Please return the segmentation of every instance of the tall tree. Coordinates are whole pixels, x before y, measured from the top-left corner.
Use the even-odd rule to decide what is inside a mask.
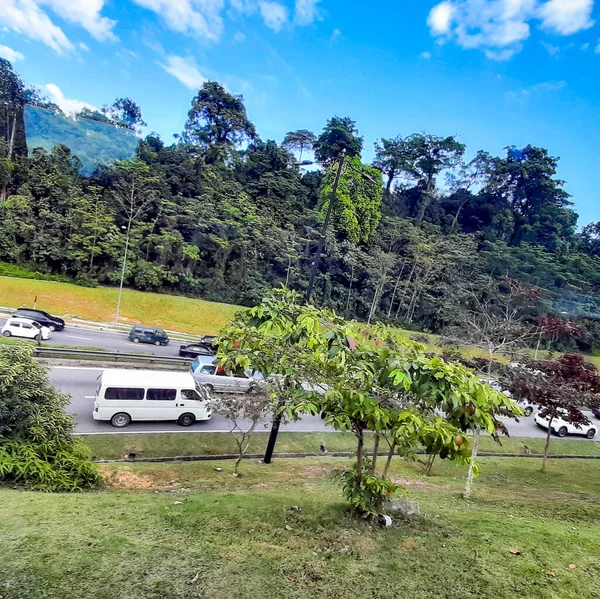
[[[6,157],[10,160],[16,155],[27,155],[27,144],[25,134],[24,109],[25,99],[25,86],[18,73],[14,71],[11,64],[8,60],[0,58],[0,138],[6,141],[7,148]]]
[[[291,131],[286,134],[281,146],[290,151],[298,150],[300,151],[299,160],[301,163],[304,150],[312,150],[317,139],[316,135],[311,131],[304,129],[300,129],[295,131]]]
[[[392,187],[393,183],[407,168],[408,153],[406,145],[406,139],[399,135],[397,137],[388,139],[384,138],[375,142],[375,158],[373,162],[373,166],[382,172],[386,179],[386,197],[388,201],[391,196]]]
[[[217,154],[222,156],[222,152],[235,147],[246,140],[253,140],[256,136],[256,131],[254,126],[247,116],[243,96],[229,93],[220,83],[213,81],[206,81],[192,101],[184,131],[184,138],[191,143],[196,143],[207,148],[213,148]]]
[[[346,153],[346,156],[351,158],[360,156],[363,146],[363,138],[359,136],[355,121],[348,117],[341,117],[335,116],[328,120],[323,130],[314,145],[316,161],[328,164],[337,159],[344,149]]]
[[[117,98],[112,104],[103,106],[102,111],[105,114],[118,125],[132,130],[138,134],[143,127],[147,125],[142,116],[142,111],[140,107],[136,102],[129,98]]]

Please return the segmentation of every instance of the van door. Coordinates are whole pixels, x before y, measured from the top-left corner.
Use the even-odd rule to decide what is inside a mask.
[[[207,417],[207,404],[202,399],[195,389],[182,389],[180,391],[180,395],[178,403],[178,414],[191,413],[199,420],[206,419]]]
[[[148,388],[146,391],[145,412],[146,412],[145,420],[177,420],[180,414],[179,408],[178,393],[176,388]]]

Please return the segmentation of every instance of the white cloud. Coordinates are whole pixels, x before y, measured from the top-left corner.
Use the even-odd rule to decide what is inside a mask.
[[[542,42],[541,44],[546,50],[550,55],[555,57],[559,55],[561,50],[559,46],[551,44],[546,42]]]
[[[223,29],[223,21],[221,14],[225,4],[225,0],[132,0],[137,4],[154,12],[164,19],[167,26],[172,30],[197,37],[205,40],[215,42],[220,39]]]
[[[302,26],[312,24],[319,16],[318,10],[316,6],[321,0],[296,0],[295,5],[295,15],[294,20],[297,24]]]
[[[283,26],[288,22],[288,11],[286,7],[277,2],[265,1],[266,2],[261,2],[259,6],[261,15],[266,26],[277,32],[279,32]]]
[[[54,25],[46,13],[40,9],[34,0],[0,0],[0,24],[15,32],[26,36],[34,40],[41,41],[61,55],[66,50],[71,50],[73,46],[60,27]]]
[[[44,87],[48,91],[51,101],[58,105],[64,113],[72,115],[79,112],[84,108],[88,108],[97,112],[98,108],[91,104],[80,100],[66,98],[63,93],[57,85],[50,83]]]
[[[89,48],[85,43],[81,42],[78,44],[80,49],[86,52],[90,51],[89,50]]]
[[[600,40],[598,40],[598,43],[595,49],[595,53],[596,53],[600,54]]]
[[[56,16],[68,22],[81,27],[88,31],[95,39],[116,39],[112,31],[115,21],[100,15],[106,0],[0,0],[0,25],[15,32],[26,36],[33,40],[40,41],[53,49],[60,54],[75,48],[61,28],[53,22],[44,8],[48,7]]]
[[[238,42],[242,42],[245,41],[246,37],[246,35],[242,32],[236,32],[233,37],[234,41]]]
[[[330,40],[332,42],[338,39],[341,35],[341,30],[337,28],[335,28],[332,33]]]
[[[0,45],[0,57],[5,59],[12,63],[19,60],[23,60],[25,58],[23,54],[8,47],[4,45]]]
[[[421,58],[426,59],[430,59],[432,56],[430,52],[425,51],[419,54],[420,59]]]
[[[588,29],[593,26],[594,22],[591,18],[591,14],[593,6],[593,0],[549,0],[539,7],[539,15],[542,21],[542,26],[559,35],[569,35],[582,30]]]
[[[82,27],[86,30],[95,38],[99,40],[109,39],[113,40],[116,39],[112,31],[116,21],[100,15],[106,0],[21,0],[22,4],[26,4],[30,2],[34,2],[40,5],[48,5],[56,15],[69,22]]]
[[[586,51],[589,47],[591,45],[587,42],[581,45],[581,51]]]
[[[430,12],[427,19],[427,23],[431,30],[432,34],[437,35],[449,33],[451,26],[455,7],[451,2],[446,0],[433,7]]]
[[[521,50],[524,42],[529,38],[531,23],[539,22],[544,29],[560,35],[569,35],[588,28],[594,23],[590,17],[594,0],[445,0],[432,8],[427,19],[431,34],[441,42],[453,40],[464,49],[481,49],[489,59],[506,60]]]
[[[166,71],[177,79],[188,88],[192,90],[198,90],[206,80],[206,79],[200,72],[193,59],[171,55],[166,57],[166,63],[157,63]]]

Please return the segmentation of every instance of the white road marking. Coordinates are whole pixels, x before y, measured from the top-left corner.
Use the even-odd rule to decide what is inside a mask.
[[[66,337],[74,339],[85,340],[90,341],[93,339],[86,337],[77,336],[71,335],[64,335],[64,337]]]
[[[85,399],[95,399],[95,396],[91,396],[87,395],[89,396],[84,396]]]

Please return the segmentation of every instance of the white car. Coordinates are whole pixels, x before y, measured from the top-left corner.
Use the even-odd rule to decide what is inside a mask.
[[[37,339],[41,334],[41,339],[46,340],[51,337],[51,332],[49,328],[45,327],[30,319],[14,317],[9,319],[8,319],[2,329],[2,335],[6,337],[18,337],[30,339]]]
[[[558,415],[553,418],[551,425],[551,430],[561,438],[569,434],[583,435],[590,439],[596,435],[598,427],[590,422],[587,424],[582,424],[578,427],[568,421],[568,413],[564,410],[559,410]],[[549,417],[545,411],[541,410],[535,415],[534,420],[536,424],[548,430],[549,422]]]

